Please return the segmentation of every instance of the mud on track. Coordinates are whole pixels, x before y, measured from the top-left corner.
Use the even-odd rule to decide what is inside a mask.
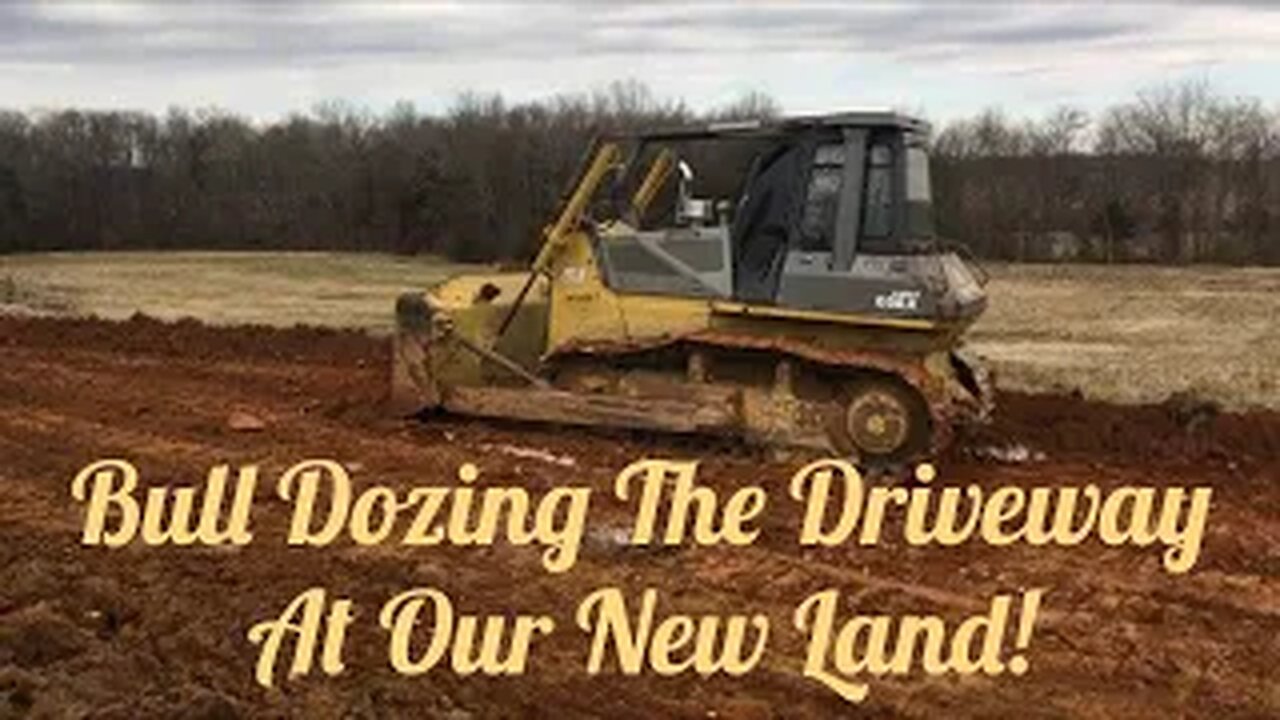
[[[211,329],[196,322],[0,319],[0,717],[447,717],[721,717],[1280,717],[1280,419],[1273,414],[1228,415],[1187,403],[1124,409],[1061,397],[1005,396],[996,424],[971,440],[974,448],[1023,446],[1046,455],[1045,461],[998,465],[959,451],[942,463],[942,477],[953,483],[1214,485],[1205,552],[1188,577],[1166,576],[1155,548],[994,549],[976,544],[944,549],[894,546],[801,551],[791,539],[797,521],[787,502],[769,509],[762,539],[750,549],[696,548],[658,554],[590,547],[573,571],[558,577],[543,572],[534,548],[409,549],[394,547],[291,550],[279,543],[287,516],[263,482],[253,518],[258,540],[241,550],[131,547],[112,551],[79,546],[79,511],[67,495],[71,476],[92,459],[127,456],[141,469],[144,483],[195,484],[214,463],[259,463],[267,478],[304,457],[330,456],[352,466],[356,481],[408,486],[449,483],[459,463],[478,460],[486,480],[540,489],[563,483],[597,486],[590,526],[623,521],[625,507],[609,505],[607,487],[618,470],[643,454],[702,458],[701,480],[727,489],[748,479],[780,488],[797,466],[722,442],[572,431],[445,418],[422,424],[385,417],[381,410],[386,344],[357,333],[315,330]],[[372,609],[403,588],[439,586],[467,611],[551,611],[561,629],[536,648],[528,675],[500,680],[460,679],[444,671],[405,679],[387,670],[382,635],[373,622],[357,623],[347,644],[347,672],[336,678],[313,677],[267,692],[251,680],[257,650],[244,639],[248,626],[275,613],[298,592],[318,584]],[[1046,586],[1045,607],[1055,613],[1036,630],[1030,674],[1022,678],[873,680],[868,702],[853,707],[798,673],[804,648],[790,624],[794,604],[814,590],[839,586],[861,611],[967,613],[991,593]],[[656,586],[673,612],[766,611],[775,627],[765,665],[743,679],[587,677],[583,671],[585,639],[573,625],[572,610],[587,591],[616,584],[631,593]],[[502,453],[502,446],[533,448],[575,459],[574,468]],[[250,412],[268,423],[263,432],[239,433],[226,427],[233,411]]]

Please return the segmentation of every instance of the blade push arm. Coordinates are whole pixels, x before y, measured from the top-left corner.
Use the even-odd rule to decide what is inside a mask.
[[[605,142],[600,145],[592,160],[568,200],[564,204],[556,221],[545,230],[543,244],[533,263],[532,269],[535,274],[546,273],[550,267],[555,255],[572,231],[576,228],[594,195],[607,175],[617,167],[621,159],[621,148],[614,142]]]
[[[557,254],[572,232],[576,229],[592,198],[607,175],[620,164],[622,152],[618,144],[613,142],[603,142],[598,147],[589,165],[582,174],[575,188],[563,206],[555,222],[544,229],[543,243],[532,264],[530,274],[500,325],[493,341],[495,345],[504,334],[539,276],[548,274]]]
[[[663,148],[651,165],[642,183],[633,196],[631,201],[630,216],[631,223],[638,227],[649,206],[665,184],[674,169],[676,161],[676,156],[669,148]]]

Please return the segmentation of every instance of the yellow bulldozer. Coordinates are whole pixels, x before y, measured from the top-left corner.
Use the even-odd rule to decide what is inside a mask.
[[[778,120],[699,125],[599,137],[593,144],[527,272],[461,275],[397,300],[392,376],[392,403],[407,414],[431,411],[554,423],[724,435],[751,443],[809,448],[870,464],[899,464],[926,457],[949,444],[958,425],[983,420],[991,411],[992,393],[987,372],[960,350],[961,336],[986,307],[985,276],[956,245],[937,239],[932,223],[927,123],[892,112],[850,112]],[[703,167],[715,179],[695,188]]]

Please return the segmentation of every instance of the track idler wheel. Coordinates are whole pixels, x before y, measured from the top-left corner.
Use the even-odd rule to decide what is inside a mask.
[[[930,433],[930,419],[925,402],[918,392],[898,380],[886,378],[875,378],[851,383],[847,388],[841,421],[838,428],[840,444],[849,447],[858,459],[868,464],[882,465],[906,462],[920,455],[927,449]]]

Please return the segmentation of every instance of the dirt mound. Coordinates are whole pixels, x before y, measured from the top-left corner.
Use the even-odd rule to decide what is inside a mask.
[[[1280,411],[1229,413],[1189,396],[1175,396],[1163,404],[1126,406],[1088,400],[1073,394],[1046,395],[1009,392],[1000,394],[992,424],[963,437],[956,452],[1018,449],[1055,457],[1100,457],[1131,463],[1223,461],[1257,465],[1280,461]],[[212,327],[191,319],[167,323],[141,314],[123,322],[89,319],[0,317],[0,346],[53,349],[78,349],[123,356],[184,358],[201,362],[292,363],[354,369],[385,368],[389,360],[388,342],[359,331],[305,326],[278,328],[263,326]],[[359,382],[338,381],[343,391],[329,394],[321,410],[326,416],[355,421],[371,420],[379,415],[382,386]]]
[[[968,445],[1006,447],[1018,445],[1056,457],[1081,457],[1142,464],[1219,461],[1247,464],[1268,464],[1280,461],[1280,413],[1268,410],[1245,413],[1224,413],[1213,405],[1180,395],[1158,405],[1122,406],[1087,400],[1074,395],[1037,395],[1001,393],[991,426],[978,429],[968,440]]]
[[[370,363],[383,363],[387,357],[386,342],[359,331],[307,326],[288,328],[247,325],[231,327],[213,327],[192,319],[166,322],[138,313],[128,320],[118,322],[89,318],[21,318],[0,316],[0,345],[46,348],[82,348],[114,353],[191,357],[211,361],[273,360],[361,366]]]

